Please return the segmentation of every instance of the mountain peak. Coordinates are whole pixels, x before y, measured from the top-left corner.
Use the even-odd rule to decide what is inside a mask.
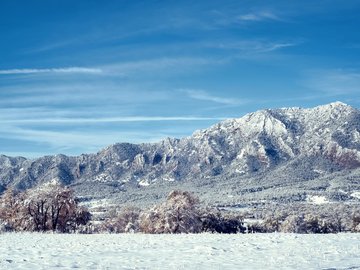
[[[343,108],[354,109],[351,106],[343,102],[339,101],[334,101],[336,102],[332,102],[328,104],[322,105],[315,107],[316,108],[333,109],[339,108]]]
[[[328,104],[331,106],[349,106],[349,105],[343,102],[339,101],[336,101]]]

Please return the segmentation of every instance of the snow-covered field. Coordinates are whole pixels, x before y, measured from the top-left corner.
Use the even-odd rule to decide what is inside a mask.
[[[110,234],[88,235],[70,235],[52,234],[21,233],[17,234],[0,234],[0,269],[69,269],[73,268],[88,269],[245,269],[360,269],[360,234],[314,235],[276,234],[221,235],[217,234],[177,235]]]

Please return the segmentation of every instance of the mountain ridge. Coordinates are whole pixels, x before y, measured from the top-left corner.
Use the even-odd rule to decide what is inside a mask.
[[[81,186],[103,184],[119,187],[133,186],[143,189],[155,184],[169,185],[169,183],[194,182],[228,179],[235,183],[243,183],[245,178],[261,180],[261,175],[279,174],[279,179],[289,176],[297,181],[313,180],[343,170],[355,170],[360,168],[360,111],[342,102],[335,102],[308,109],[296,108],[267,109],[247,114],[240,118],[228,119],[218,123],[206,129],[196,131],[190,136],[181,139],[166,138],[156,143],[144,143],[140,144],[118,143],[108,146],[94,154],[83,154],[79,156],[53,155],[30,160],[22,157],[14,157],[0,156],[0,190],[12,186],[20,189],[24,189],[54,180],[66,185],[76,185],[81,191]]]

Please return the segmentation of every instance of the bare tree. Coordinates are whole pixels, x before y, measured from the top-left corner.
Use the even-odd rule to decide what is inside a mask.
[[[10,189],[5,192],[1,198],[0,203],[0,219],[5,220],[15,230],[44,231],[50,230],[64,232],[76,229],[76,225],[84,224],[90,220],[90,214],[85,207],[79,207],[75,199],[73,191],[66,187],[62,187],[57,184],[46,184],[36,188],[30,189],[22,193],[15,194],[14,190]]]

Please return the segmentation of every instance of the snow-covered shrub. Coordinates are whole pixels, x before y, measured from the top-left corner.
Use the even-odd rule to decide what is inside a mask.
[[[199,213],[198,199],[188,192],[184,191],[171,191],[165,202],[150,209],[151,210],[146,211],[140,215],[140,230],[145,233],[197,233],[201,232],[202,224]]]
[[[263,222],[263,226],[266,232],[276,232],[280,231],[281,220],[278,216],[274,217],[272,216],[268,216]]]
[[[256,222],[254,222],[247,225],[247,229],[248,233],[265,233],[267,232],[265,226],[264,228],[264,224],[258,221]]]
[[[86,225],[91,219],[91,214],[86,207],[82,206],[77,206],[75,212],[75,225],[82,226]]]
[[[291,233],[302,233],[305,231],[304,220],[303,216],[299,215],[290,215],[283,221],[280,227],[280,231],[282,232]]]
[[[201,215],[202,227],[202,232],[223,233],[241,233],[245,232],[246,228],[244,227],[243,218],[242,216],[231,214],[229,213],[224,215],[218,210],[205,209]]]
[[[319,217],[318,215],[312,214],[306,214],[304,218],[304,225],[305,229],[304,233],[321,233],[323,232],[322,227],[322,222]]]
[[[8,223],[1,220],[0,221],[0,233],[9,232],[13,231],[13,229]]]
[[[276,231],[298,233],[333,233],[354,231],[354,218],[358,212],[358,205],[354,204],[345,204],[341,203],[337,204],[330,204],[316,205],[301,203],[295,204],[271,204],[253,209],[248,215],[260,221],[254,228],[249,227],[249,232],[272,232]],[[279,230],[275,229],[279,226]]]
[[[139,232],[140,228],[139,223],[139,218],[141,211],[141,209],[134,207],[126,207],[121,210],[119,214],[116,215],[116,217],[110,218],[103,223],[100,230],[112,233],[130,233]]]
[[[100,227],[90,222],[85,225],[78,225],[76,229],[75,233],[82,234],[89,234],[100,233],[104,231],[100,230]]]
[[[221,226],[220,225],[221,215],[220,211],[215,211],[207,209],[205,209],[204,213],[201,214],[202,227],[202,231],[205,232],[218,232],[222,230]]]
[[[330,219],[325,217],[326,218],[321,219],[320,233],[337,233],[341,231],[341,227],[339,227],[339,223],[338,222],[334,222]]]
[[[280,230],[281,232],[294,233],[322,233],[322,228],[318,217],[314,215],[309,214],[307,215],[298,215],[294,214],[296,215],[291,215],[286,218],[281,224]]]
[[[354,212],[352,218],[352,231],[355,232],[360,232],[360,212]]]

